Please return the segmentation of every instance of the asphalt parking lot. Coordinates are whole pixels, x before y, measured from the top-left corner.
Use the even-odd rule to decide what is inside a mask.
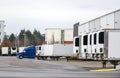
[[[102,72],[92,72],[89,70],[98,69],[102,68],[102,64],[100,62],[88,61],[71,61],[67,62],[66,60],[55,61],[47,60],[28,59],[19,59],[15,57],[10,57],[4,56],[6,57],[0,56],[0,78],[97,78],[95,77],[100,78],[120,78],[120,71],[116,71]],[[107,64],[108,69],[109,68],[112,68],[112,65],[111,64]]]

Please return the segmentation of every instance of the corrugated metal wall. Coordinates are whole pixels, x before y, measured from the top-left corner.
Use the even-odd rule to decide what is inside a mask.
[[[78,31],[79,29],[78,34],[79,36],[81,33],[94,32],[95,32],[102,29],[104,29],[108,28],[106,29],[110,28],[108,29],[113,28],[120,28],[120,10],[116,10],[118,11],[115,11],[105,15],[92,20],[82,24],[78,26]],[[90,26],[87,26],[88,25]]]

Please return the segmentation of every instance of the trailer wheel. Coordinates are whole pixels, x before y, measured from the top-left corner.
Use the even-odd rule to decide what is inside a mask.
[[[23,59],[23,56],[19,56],[19,59]]]

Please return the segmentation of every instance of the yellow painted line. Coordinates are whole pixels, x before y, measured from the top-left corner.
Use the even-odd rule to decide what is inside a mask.
[[[89,70],[92,72],[106,72],[113,71],[117,71],[117,69],[97,69],[95,70]]]

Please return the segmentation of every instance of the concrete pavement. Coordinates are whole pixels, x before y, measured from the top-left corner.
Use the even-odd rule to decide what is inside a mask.
[[[58,61],[47,61],[32,59],[20,59],[22,60],[15,58],[17,57],[0,57],[0,78],[120,78],[120,71],[101,72],[90,72],[89,70],[91,69],[88,64],[88,69],[86,64],[85,67],[81,64],[83,62],[74,62]],[[84,62],[83,64],[85,64]]]

